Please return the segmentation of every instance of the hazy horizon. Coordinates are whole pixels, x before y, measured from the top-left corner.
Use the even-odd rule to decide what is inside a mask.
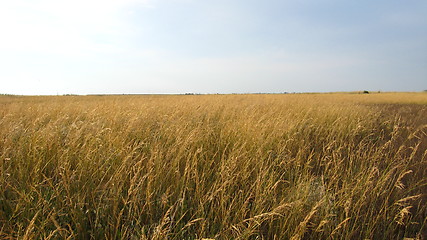
[[[427,3],[420,0],[410,1],[372,1],[344,2],[336,0],[268,1],[249,1],[143,0],[102,0],[64,2],[49,0],[19,0],[0,3],[0,27],[2,34],[0,41],[0,93],[21,95],[106,94],[174,94],[197,93],[206,94],[225,93],[340,92],[363,91],[383,91],[421,92],[427,89]]]

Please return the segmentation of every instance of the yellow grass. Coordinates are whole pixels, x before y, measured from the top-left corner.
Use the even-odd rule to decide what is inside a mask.
[[[426,236],[427,225],[427,93],[330,94],[147,96],[74,96],[40,97],[0,96],[0,239],[49,239],[331,239],[387,239],[420,238]]]

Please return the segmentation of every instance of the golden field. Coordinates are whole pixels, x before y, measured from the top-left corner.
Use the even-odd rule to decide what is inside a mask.
[[[332,94],[215,95],[77,96],[0,96],[0,239],[294,239],[426,239],[427,233],[427,93],[401,93],[355,94],[336,93]]]

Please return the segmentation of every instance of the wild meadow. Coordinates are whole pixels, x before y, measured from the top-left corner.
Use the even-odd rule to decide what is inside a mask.
[[[329,94],[208,95],[47,96],[0,96],[0,239],[303,239],[427,239],[427,93],[386,93],[364,94],[335,93]]]

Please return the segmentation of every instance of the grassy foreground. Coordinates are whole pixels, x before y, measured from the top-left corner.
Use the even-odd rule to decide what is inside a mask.
[[[427,232],[427,93],[388,93],[381,94],[206,95],[196,96],[93,96],[25,97],[0,96],[0,239],[198,239],[203,238],[226,239],[378,239],[426,238]]]

